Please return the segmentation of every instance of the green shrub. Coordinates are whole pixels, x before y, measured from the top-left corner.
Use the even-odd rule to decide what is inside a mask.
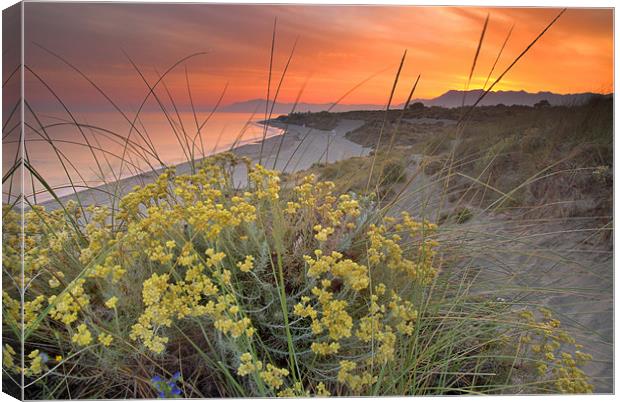
[[[562,344],[575,344],[548,313],[541,321],[525,311],[526,321],[517,319],[509,304],[476,301],[459,278],[437,276],[442,246],[435,236],[437,226],[404,213],[397,218],[387,216],[368,198],[352,193],[336,194],[334,183],[319,181],[312,175],[301,178],[293,188],[281,188],[278,173],[225,153],[205,161],[195,174],[177,176],[169,169],[156,180],[124,196],[116,212],[104,207],[89,207],[87,216],[80,216],[78,205],[70,203],[53,212],[35,206],[26,213],[25,263],[26,295],[23,339],[18,296],[10,281],[4,281],[5,356],[25,341],[27,399],[90,398],[118,398],[120,389],[132,397],[176,396],[195,397],[342,395],[402,395],[557,390],[568,392],[585,392],[592,390],[579,366],[587,360],[586,354],[558,354]],[[21,274],[19,239],[11,230],[18,230],[19,214],[7,206],[4,211],[4,270],[11,279]],[[231,183],[231,167],[244,163],[249,172],[246,187],[237,190]],[[518,372],[529,381],[512,383],[518,361],[526,368],[536,362],[539,371]],[[20,375],[17,362],[4,358],[5,375]],[[546,351],[543,357],[522,352],[529,348]]]

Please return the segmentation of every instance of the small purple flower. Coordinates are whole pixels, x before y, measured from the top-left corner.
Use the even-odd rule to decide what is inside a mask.
[[[167,380],[157,375],[152,377],[151,381],[154,387],[158,392],[158,398],[173,398],[182,395],[182,390],[178,387],[177,382],[183,378],[180,372],[175,372],[171,378]]]

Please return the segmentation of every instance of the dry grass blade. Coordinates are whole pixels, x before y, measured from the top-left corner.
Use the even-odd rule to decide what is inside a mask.
[[[488,75],[482,88],[484,90],[486,87],[494,71],[496,66],[500,59],[504,49],[513,31],[515,25],[513,24],[510,28],[504,41],[500,49],[496,58]]]
[[[178,60],[169,67],[158,79],[153,85],[149,85],[149,90],[142,100],[138,109],[135,114],[134,118],[131,120],[130,129],[126,138],[126,143],[123,148],[121,160],[121,165],[119,168],[119,172],[118,176],[122,178],[123,162],[127,154],[127,149],[132,132],[135,130],[135,126],[146,103],[160,83],[168,74],[178,66],[187,61],[193,58],[203,55],[208,54],[205,52],[196,52]],[[162,166],[165,163],[161,162]],[[127,58],[129,56],[126,54]]]
[[[372,177],[377,155],[380,149],[381,141],[384,129],[387,122],[388,115],[393,98],[398,82],[407,54],[407,50],[405,50],[401,59],[394,81],[391,89],[382,124],[377,141],[375,148],[375,152],[373,156],[373,161],[371,165],[366,188],[366,192],[368,192],[371,183]]]
[[[393,148],[394,143],[396,134],[406,111],[408,108],[411,101],[413,95],[420,79],[421,75],[418,75],[414,83],[406,101],[400,114],[398,118],[394,129],[391,137],[387,152],[389,154]]]
[[[35,42],[33,44],[59,60],[81,76],[85,80],[100,94],[105,98],[108,102],[130,125],[132,130],[136,132],[147,144],[152,145],[145,136],[146,133],[141,133],[135,125],[136,122],[131,120],[103,89],[97,84],[79,68],[62,56]],[[156,153],[156,150],[152,148],[152,152]]]
[[[194,147],[196,143],[196,139],[198,138],[200,142],[200,150],[203,159],[206,155],[205,154],[204,144],[201,131],[201,128],[199,124],[195,106],[192,94],[188,71],[185,65],[185,71],[186,85],[192,113],[196,127],[196,133],[192,141],[192,155],[194,152]]]
[[[272,169],[276,169],[277,164],[283,143],[285,138],[288,131],[289,124],[287,123],[280,137],[281,137],[279,142],[274,161]],[[306,80],[303,84],[298,93],[291,111],[291,113],[294,113],[301,97],[305,88],[307,84],[308,80]]]
[[[465,104],[467,91],[468,91],[475,69],[482,46],[488,25],[489,20],[490,16],[488,13],[485,19],[480,37],[474,57],[468,78],[463,95],[462,102],[462,108]]]
[[[483,92],[479,97],[458,122],[457,125],[460,125],[471,113],[474,109],[486,96],[502,79],[527,52],[533,47],[536,42],[542,38],[547,31],[553,26],[564,13],[568,9],[564,8],[558,14],[529,44],[512,62],[500,75],[491,85],[488,89]]]
[[[277,16],[274,20],[271,45],[269,66],[268,75],[267,96],[265,104],[265,120],[264,127],[259,156],[259,164],[262,164],[262,159],[264,142],[266,137],[268,124],[267,120],[268,116],[270,97],[271,84],[271,80],[273,65],[273,58],[275,49],[275,45],[277,22]]]
[[[3,81],[2,85],[3,89],[4,87],[11,79],[16,73],[20,71],[20,65],[19,65],[13,70],[12,71],[7,78]]]

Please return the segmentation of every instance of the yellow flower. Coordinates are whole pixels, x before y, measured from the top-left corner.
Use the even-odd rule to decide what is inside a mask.
[[[11,345],[7,344],[4,345],[3,356],[3,366],[7,368],[7,369],[11,369],[15,367],[14,361],[14,357],[16,354],[15,350],[13,349]]]
[[[28,356],[31,360],[30,367],[26,368],[24,372],[25,375],[29,376],[33,375],[37,375],[41,373],[45,367],[45,363],[49,360],[45,353],[42,353],[37,349],[31,352]]]
[[[83,286],[86,280],[80,279],[69,285],[67,289],[59,296],[53,295],[48,298],[48,302],[52,307],[49,313],[52,318],[59,320],[68,325],[77,320],[78,314],[89,302],[89,298],[85,293]]]
[[[85,324],[80,324],[77,328],[77,333],[74,334],[72,338],[72,342],[80,346],[85,346],[89,345],[92,341],[92,336],[89,330]]]
[[[287,206],[285,210],[285,212],[292,215],[296,214],[297,210],[301,207],[299,203],[293,202],[287,202]]]
[[[280,180],[276,171],[266,169],[262,166],[258,164],[251,168],[248,174],[248,178],[251,184],[256,188],[255,193],[258,199],[268,199],[275,200],[279,199],[279,194],[280,188],[279,184]]]
[[[109,308],[110,309],[115,309],[118,301],[118,297],[114,296],[110,298],[105,302],[105,306]]]
[[[206,250],[206,255],[208,256],[207,261],[207,267],[212,267],[216,266],[226,257],[226,253],[220,252],[216,253],[212,248],[210,248]]]
[[[260,373],[261,379],[269,386],[274,389],[278,389],[282,386],[284,382],[283,378],[289,375],[288,369],[277,368],[271,364],[267,364],[266,369]]]
[[[324,383],[323,382],[319,382],[317,386],[316,392],[316,396],[323,397],[327,397],[331,396],[331,394],[327,389]]]
[[[366,266],[358,264],[350,259],[341,260],[342,254],[333,251],[329,256],[321,254],[320,250],[316,250],[317,259],[313,259],[308,256],[304,256],[304,260],[309,264],[308,276],[313,277],[319,277],[329,272],[336,277],[342,278],[345,284],[358,291],[365,289],[369,285],[368,269]]]
[[[360,375],[350,373],[357,368],[357,364],[354,362],[345,360],[340,362],[340,368],[338,372],[337,377],[338,382],[343,383],[347,385],[355,392],[359,392],[364,386],[368,386],[374,384],[378,378],[367,372]]]
[[[323,356],[339,353],[340,345],[338,342],[325,343],[327,342],[313,342],[311,345],[311,349],[315,354]]]
[[[312,228],[318,233],[315,234],[315,238],[321,242],[323,242],[327,241],[328,236],[334,233],[334,228],[330,227],[323,228],[321,225],[316,225]]]
[[[113,337],[109,334],[100,333],[98,337],[98,341],[103,345],[107,347],[108,346],[112,343]]]
[[[302,383],[300,382],[295,382],[293,386],[278,392],[277,395],[279,397],[289,397],[287,398],[296,397],[308,397],[310,396],[309,392],[305,390]]]
[[[242,272],[248,272],[253,269],[254,265],[253,263],[254,261],[254,257],[250,255],[247,255],[243,263],[238,261],[237,265]]]
[[[167,240],[165,244],[168,249],[174,249],[176,246],[176,242],[172,240],[169,240],[168,242]]]
[[[238,368],[237,372],[240,376],[244,376],[260,371],[262,368],[262,362],[258,361],[254,362],[251,354],[246,352],[246,353],[242,354],[240,358],[241,362],[240,366]]]

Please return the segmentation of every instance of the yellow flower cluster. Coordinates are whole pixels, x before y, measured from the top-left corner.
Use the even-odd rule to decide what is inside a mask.
[[[379,347],[376,356],[379,361],[385,363],[392,359],[394,355],[396,344],[396,335],[394,332],[394,327],[398,334],[408,336],[412,334],[414,329],[414,322],[418,314],[412,303],[408,301],[402,302],[401,297],[397,293],[393,292],[390,300],[387,306],[383,303],[379,304],[379,298],[385,294],[385,285],[380,284],[375,287],[375,292],[371,297],[371,304],[367,315],[361,318],[359,326],[356,332],[356,336],[364,342],[369,343],[375,341],[379,342]]]
[[[113,340],[113,339],[112,335],[108,334],[101,333],[98,337],[98,341],[103,345],[107,347],[110,346]]]
[[[250,374],[259,372],[263,368],[262,362],[258,361],[254,362],[251,354],[246,352],[240,356],[241,363],[238,368],[237,373],[241,376],[246,376]]]
[[[242,272],[248,272],[253,269],[254,265],[254,257],[250,255],[248,255],[243,262],[238,262],[237,265]]]
[[[89,297],[85,292],[83,286],[85,282],[85,279],[78,279],[73,282],[62,292],[58,295],[53,295],[49,297],[48,302],[50,306],[52,306],[49,313],[52,318],[59,320],[68,325],[72,323],[78,319],[78,313],[89,304]]]
[[[72,338],[72,342],[80,346],[86,346],[92,343],[92,335],[90,331],[86,325],[82,323],[77,328],[77,333],[74,334]]]
[[[331,394],[327,389],[324,383],[323,382],[319,382],[317,385],[316,390],[316,396],[321,397],[327,397],[331,396]]]
[[[333,293],[326,289],[331,285],[331,281],[327,280],[323,280],[321,284],[321,288],[315,287],[310,291],[317,297],[321,310],[321,318],[312,324],[318,324],[316,329],[320,329],[320,332],[313,331],[318,335],[327,329],[328,334],[331,339],[336,341],[340,339],[349,337],[353,326],[353,322],[352,318],[348,313],[346,309],[349,303],[345,300],[338,300],[333,298]]]
[[[309,265],[308,276],[312,278],[318,278],[326,274],[330,274],[334,278],[339,278],[343,280],[346,285],[357,291],[367,288],[369,283],[368,270],[366,266],[358,264],[350,259],[344,259],[342,254],[335,251],[328,255],[323,255],[322,251],[317,249],[315,252],[316,260],[309,256],[304,256],[305,262]]]
[[[225,342],[228,352],[223,363],[237,365],[238,380],[256,383],[273,395],[288,396],[330,395],[328,385],[339,393],[346,387],[356,394],[377,381],[377,366],[398,357],[400,341],[413,333],[418,313],[413,304],[395,290],[387,290],[388,276],[404,272],[425,284],[433,278],[436,243],[428,237],[436,228],[428,222],[417,222],[404,213],[401,220],[368,226],[367,216],[361,217],[361,205],[367,201],[352,194],[334,195],[335,183],[317,181],[313,175],[304,178],[291,194],[281,192],[278,173],[244,161],[248,166],[248,192],[234,188],[229,167],[240,160],[229,155],[208,159],[189,174],[176,176],[173,170],[166,170],[153,183],[142,186],[125,196],[112,216],[109,208],[90,206],[79,225],[83,239],[69,229],[66,215],[35,208],[28,244],[31,248],[29,277],[38,279],[35,296],[25,302],[26,322],[35,322],[49,304],[49,318],[66,324],[66,336],[76,348],[96,344],[91,353],[98,354],[121,343],[123,325],[131,325],[129,337],[150,352],[162,354],[179,320],[212,324],[217,333],[214,343]],[[263,317],[285,318],[290,305],[296,320],[293,339],[302,339],[317,364],[339,374],[331,384],[307,382],[302,361],[283,363],[282,353],[276,358],[263,346],[264,336],[275,336],[267,342],[270,348],[282,348],[285,332],[282,323],[262,322]],[[284,296],[294,304],[278,303],[281,283],[265,265],[283,257],[283,267],[306,276],[284,274]],[[4,291],[6,316],[19,322],[20,303]],[[47,354],[31,352],[29,372],[35,375],[45,369]],[[297,251],[280,256],[275,227],[282,224],[284,249],[290,245]],[[9,242],[9,260],[18,265],[19,242]],[[290,368],[300,364],[303,382],[288,378]],[[5,367],[15,364],[8,343],[5,347]],[[135,283],[142,284],[137,304],[129,290]],[[72,272],[66,256],[82,265]],[[39,228],[46,224],[58,233],[53,236]],[[400,248],[404,237],[414,248]],[[247,301],[265,302],[264,306],[251,304]],[[63,289],[48,297],[51,289]],[[69,208],[79,216],[76,205]],[[254,338],[260,330],[260,343]],[[115,326],[105,322],[114,319]],[[119,327],[119,333],[108,331]],[[239,362],[232,360],[240,353]]]
[[[66,261],[56,255],[67,247],[67,243],[74,243],[76,236],[75,230],[69,235],[67,218],[62,210],[48,212],[41,206],[31,206],[24,214],[24,234],[21,233],[21,216],[18,211],[5,205],[3,209],[3,272],[15,280],[11,282],[15,287],[3,289],[3,308],[5,312],[5,322],[21,329],[22,313],[19,298],[11,295],[18,295],[22,276],[27,289],[23,306],[23,318],[26,331],[35,331],[42,322],[41,315],[46,303],[54,303],[55,295],[49,296],[50,290],[59,287],[65,275]],[[88,304],[80,284],[74,287],[71,283],[61,294],[60,308],[51,306],[50,315],[67,323],[75,321],[79,308],[76,303]],[[76,203],[71,201],[65,205],[66,212],[75,218],[80,218]],[[22,243],[23,239],[23,266],[22,263]],[[59,311],[66,307],[66,312]],[[74,297],[74,301],[68,300]]]
[[[296,200],[287,202],[285,212],[291,215],[297,214],[301,211],[314,219],[318,213],[318,223],[313,226],[315,239],[322,243],[326,242],[330,236],[340,229],[351,229],[355,228],[355,224],[353,220],[360,215],[359,203],[350,194],[344,194],[337,197],[332,194],[335,187],[334,182],[317,182],[315,175],[308,175],[302,179],[302,183],[294,188],[294,192],[296,196]]]
[[[7,291],[3,291],[2,304],[5,311],[4,320],[14,326],[21,326],[21,307],[19,301],[11,297]]]
[[[436,269],[432,266],[438,244],[435,240],[427,238],[436,229],[436,225],[426,222],[415,222],[405,211],[402,215],[402,222],[393,226],[395,230],[403,233],[413,239],[420,239],[417,252],[413,259],[405,257],[400,244],[402,236],[395,233],[389,235],[389,228],[384,225],[370,225],[368,236],[370,243],[368,250],[368,257],[371,265],[385,264],[387,268],[404,273],[423,284],[429,283],[436,276]]]
[[[109,308],[110,309],[115,309],[118,301],[118,297],[114,296],[110,298],[105,302],[105,306]]]
[[[303,384],[300,382],[295,382],[293,386],[282,390],[277,393],[277,397],[284,397],[288,398],[297,397],[309,397],[313,394],[308,390],[305,390]],[[331,395],[323,382],[319,382],[316,386],[315,394],[314,395],[318,397],[327,397]]]
[[[34,349],[27,357],[31,359],[30,366],[24,370],[24,375],[29,376],[37,375],[41,374],[45,366],[44,356],[38,349]]]
[[[299,397],[309,397],[310,393],[304,389],[302,382],[295,382],[292,387],[285,388],[277,393],[278,397],[286,398]]]
[[[317,232],[315,235],[315,237],[318,241],[323,242],[327,241],[328,236],[334,233],[334,231],[335,231],[333,227],[329,227],[323,228],[322,225],[315,225],[313,229]]]
[[[276,390],[280,388],[284,383],[284,377],[289,375],[288,369],[279,368],[269,363],[266,365],[266,369],[260,372],[259,376],[268,386]]]
[[[15,370],[16,366],[14,360],[16,353],[12,346],[8,344],[5,344],[3,348],[3,353],[2,357],[3,361],[3,367],[8,370]]]
[[[206,273],[204,265],[198,264],[187,270],[185,280],[175,283],[171,283],[169,274],[154,274],[148,279],[144,281],[142,295],[143,302],[146,308],[133,327],[130,335],[133,340],[141,339],[146,347],[156,353],[162,353],[169,338],[157,335],[159,327],[171,327],[173,318],[180,319],[190,317],[209,316],[214,322],[214,327],[224,333],[236,338],[244,334],[250,337],[255,333],[249,318],[241,316],[240,310],[232,294],[219,294],[220,289]],[[208,258],[206,265],[215,266],[224,258],[225,254],[207,250]],[[229,282],[230,271],[224,271],[221,275],[213,275],[223,282]]]
[[[377,283],[368,297],[365,291],[370,285],[370,268],[382,274],[387,270],[405,273],[409,278],[416,279],[422,284],[427,284],[434,278],[436,271],[432,265],[438,244],[428,238],[437,227],[427,221],[417,222],[407,214],[403,214],[400,220],[387,217],[383,225],[371,225],[365,234],[368,242],[370,267],[361,264],[337,251],[327,252],[328,246],[315,250],[313,256],[303,255],[307,268],[307,277],[316,281],[317,285],[311,288],[311,296],[304,295],[294,307],[294,314],[303,319],[308,319],[308,326],[314,337],[310,347],[313,353],[324,358],[339,354],[345,356],[350,355],[353,345],[358,354],[365,346],[372,355],[369,359],[358,361],[345,359],[340,361],[338,380],[356,393],[377,381],[372,367],[377,367],[377,363],[384,364],[395,359],[399,339],[404,339],[413,334],[418,313],[414,305],[393,289],[388,293],[385,284]],[[331,195],[331,186],[323,186],[318,190],[312,185],[314,178],[305,180],[297,189],[300,199],[289,207],[298,211],[309,205],[325,205],[323,200]],[[340,213],[325,215],[334,219],[332,229],[341,224],[344,217],[359,215],[357,201],[347,197],[340,197]],[[317,224],[313,227],[316,239],[323,242],[336,232]],[[404,251],[401,247],[403,236],[407,236],[407,240],[420,245],[415,252]]]
[[[248,178],[251,184],[256,188],[254,193],[259,200],[264,199],[276,200],[279,198],[280,184],[279,186],[280,179],[277,172],[272,170],[269,170],[258,164],[255,164],[250,170],[248,174]]]
[[[53,275],[48,281],[49,286],[53,289],[59,287],[61,284],[60,279],[64,279],[64,273],[61,271],[56,271]]]
[[[225,190],[230,186],[229,180],[221,161],[225,160],[231,163],[238,163],[230,154],[205,159],[204,166],[194,174],[175,177],[173,171],[168,170],[157,179],[155,183],[139,188],[121,199],[119,217],[127,221],[127,233],[120,239],[126,246],[147,253],[152,260],[165,264],[172,261],[176,242],[166,238],[171,232],[182,231],[187,224],[195,233],[199,233],[206,240],[215,240],[224,229],[231,228],[256,220],[256,207],[252,204],[254,195],[248,191],[241,196],[235,195],[231,197]],[[255,172],[254,178],[261,174]]]
[[[26,328],[30,328],[34,324],[37,317],[39,313],[42,308],[45,301],[45,296],[39,295],[32,300],[24,303],[24,323]]]
[[[100,207],[92,205],[87,208],[87,210],[90,214],[90,221],[86,226],[86,237],[88,241],[88,246],[82,249],[79,259],[84,264],[88,264],[108,243],[112,235],[107,224],[107,221],[110,213],[108,208],[104,206]]]
[[[106,258],[106,259],[104,264],[100,264],[96,265],[90,270],[88,274],[88,278],[96,278],[109,279],[113,283],[117,283],[124,274],[125,274],[126,270],[122,268],[122,266],[114,263],[114,258],[110,256]]]
[[[403,301],[401,297],[396,292],[392,291],[392,296],[389,305],[388,305],[393,318],[397,320],[396,328],[399,333],[406,335],[412,335],[414,329],[413,322],[417,319],[418,313],[410,301]]]
[[[345,384],[354,392],[358,393],[366,386],[371,386],[377,381],[377,377],[368,372],[365,372],[361,374],[352,374],[352,372],[356,370],[357,364],[352,361],[344,360],[340,362],[340,367],[337,376],[338,382]]]
[[[253,357],[250,353],[246,352],[239,357],[241,362],[236,372],[241,376],[246,376],[252,374],[257,374],[263,382],[271,388],[275,390],[279,389],[284,383],[284,378],[289,375],[288,369],[279,368],[269,363],[268,363],[263,371],[263,363],[260,361],[255,361]]]
[[[593,392],[593,386],[589,383],[588,378],[580,367],[592,359],[592,356],[581,351],[582,346],[576,343],[574,338],[560,328],[561,322],[555,318],[550,310],[545,308],[540,308],[541,320],[537,321],[536,317],[530,310],[525,310],[520,313],[520,317],[524,320],[529,331],[524,337],[524,343],[529,344],[530,352],[540,360],[535,364],[538,374],[543,377],[551,373],[551,378],[557,390],[562,393],[589,393]],[[574,354],[561,351],[564,344],[575,347]]]
[[[340,343],[336,342],[326,343],[328,342],[313,342],[311,345],[311,349],[315,354],[323,356],[335,354],[340,350]]]

